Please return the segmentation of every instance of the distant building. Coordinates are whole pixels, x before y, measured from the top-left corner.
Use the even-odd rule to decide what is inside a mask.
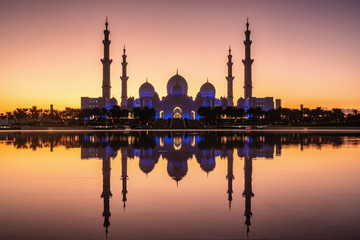
[[[276,109],[280,109],[281,107],[281,99],[276,99]]]

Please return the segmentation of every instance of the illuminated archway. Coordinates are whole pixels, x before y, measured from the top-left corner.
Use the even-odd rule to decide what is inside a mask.
[[[165,117],[164,111],[160,111],[159,116],[160,119],[164,119]]]
[[[195,111],[191,111],[191,119],[195,120],[196,118],[196,116]]]
[[[175,107],[173,110],[173,118],[180,119],[182,118],[182,111],[180,107]]]

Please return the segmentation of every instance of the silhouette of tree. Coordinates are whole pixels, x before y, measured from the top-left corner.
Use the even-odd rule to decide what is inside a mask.
[[[16,119],[20,121],[18,122],[22,125],[24,123],[28,116],[27,111],[29,110],[26,108],[16,108],[18,109],[14,110],[13,114],[15,118]]]
[[[155,118],[156,114],[156,112],[154,108],[150,108],[146,107],[142,108],[142,109],[138,107],[134,108],[132,112],[133,112],[135,118],[140,120],[140,124],[145,125],[147,125],[150,121],[150,120]]]

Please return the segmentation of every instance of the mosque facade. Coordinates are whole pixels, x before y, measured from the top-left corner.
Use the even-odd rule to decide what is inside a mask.
[[[145,107],[156,109],[156,118],[164,119],[173,118],[179,118],[198,119],[200,116],[196,113],[200,107],[220,107],[225,108],[229,106],[233,106],[245,109],[260,107],[266,111],[274,108],[274,101],[273,97],[256,98],[252,94],[252,64],[254,60],[251,57],[251,53],[250,49],[251,45],[249,25],[247,20],[245,35],[246,38],[244,42],[245,48],[245,57],[242,61],[244,65],[244,97],[239,98],[235,106],[233,98],[233,81],[235,77],[232,74],[232,68],[233,64],[231,50],[229,47],[227,67],[228,65],[228,75],[226,76],[227,86],[227,97],[216,98],[216,90],[213,84],[207,81],[202,85],[195,98],[188,95],[188,83],[185,78],[178,74],[178,70],[168,81],[166,86],[168,94],[160,99],[160,98],[153,85],[147,80],[139,87],[139,98],[132,97],[128,98],[127,91],[127,82],[129,78],[127,75],[126,49],[124,47],[122,58],[122,75],[120,78],[122,82],[121,102],[120,106],[130,110],[136,107],[144,108]],[[81,97],[81,108],[104,108],[111,109],[118,101],[114,98],[110,98],[110,65],[112,61],[109,57],[109,45],[110,45],[108,25],[106,20],[106,28],[104,32],[105,37],[103,41],[104,47],[104,57],[101,61],[103,65],[103,96],[99,98],[95,98]],[[276,108],[281,108],[281,100],[276,98]]]

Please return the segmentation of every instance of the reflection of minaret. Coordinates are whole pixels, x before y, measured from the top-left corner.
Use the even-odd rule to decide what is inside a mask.
[[[127,65],[126,59],[127,55],[125,53],[126,50],[124,45],[123,55],[122,56],[123,60],[122,65],[122,76],[120,77],[122,81],[122,86],[121,103],[121,107],[126,107],[127,97],[127,82],[128,78],[126,69]]]
[[[228,88],[227,92],[228,106],[233,106],[233,81],[234,77],[232,75],[232,64],[233,66],[232,60],[231,49],[229,46],[228,64],[227,62],[228,68],[228,77],[227,75],[226,79],[228,82]]]
[[[228,192],[229,209],[231,209],[232,194],[233,192],[232,187],[232,183],[234,178],[233,171],[233,150],[231,149],[232,150],[228,150],[227,154],[228,166],[228,172],[226,178],[228,181],[228,189],[227,194]]]
[[[245,69],[244,73],[244,98],[247,99],[251,98],[252,96],[252,79],[251,66],[254,60],[250,58],[250,46],[252,42],[250,39],[251,30],[250,32],[249,29],[249,25],[248,20],[246,24],[247,30],[245,31],[246,39],[244,42],[245,48],[245,59],[242,60]]]
[[[110,210],[110,198],[112,194],[110,190],[110,175],[111,171],[110,160],[110,156],[109,156],[104,155],[102,160],[102,164],[103,182],[103,191],[101,196],[104,200],[104,210],[102,215],[104,218],[104,226],[106,229],[106,236],[108,232],[108,228],[110,225],[109,219],[111,215]]]
[[[122,165],[122,173],[121,177],[122,181],[122,189],[123,199],[122,197],[123,204],[123,208],[125,209],[127,198],[126,199],[127,189],[127,177],[128,179],[127,172],[127,158],[126,149],[121,149]]]
[[[255,196],[254,195],[252,191],[252,157],[246,156],[245,157],[244,166],[245,184],[245,188],[243,194],[242,194],[245,199],[245,211],[244,216],[246,216],[246,220],[245,223],[247,226],[247,234],[250,232],[249,227],[251,224],[251,223],[250,219],[252,215],[251,208],[251,198]]]
[[[110,99],[110,87],[111,89],[110,82],[110,66],[112,62],[112,59],[109,58],[109,47],[111,42],[109,39],[109,35],[110,31],[108,29],[108,23],[106,18],[106,24],[105,22],[106,28],[104,31],[104,40],[102,41],[104,46],[104,57],[101,61],[103,65],[103,84],[102,89],[103,87],[103,93],[102,97],[105,99]]]

